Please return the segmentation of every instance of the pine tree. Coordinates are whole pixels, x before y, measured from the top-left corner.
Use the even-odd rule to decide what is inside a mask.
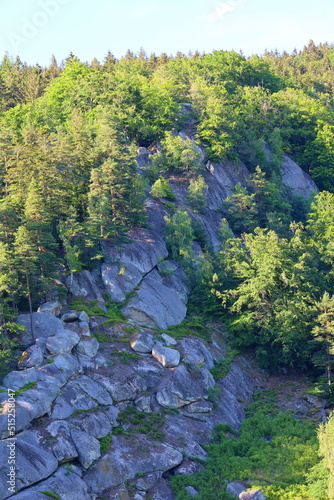
[[[333,395],[332,382],[332,368],[334,365],[334,296],[331,297],[327,292],[325,292],[320,302],[316,302],[316,307],[319,314],[316,319],[317,325],[313,328],[312,333],[316,342],[320,344],[316,352],[313,357],[313,361],[315,365],[326,369],[328,388],[328,390],[331,397]]]

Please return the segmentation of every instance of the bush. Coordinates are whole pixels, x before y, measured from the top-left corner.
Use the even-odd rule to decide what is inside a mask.
[[[161,198],[171,201],[175,201],[175,196],[171,188],[166,179],[162,176],[160,176],[154,183],[151,189],[150,193],[154,198],[163,199]]]

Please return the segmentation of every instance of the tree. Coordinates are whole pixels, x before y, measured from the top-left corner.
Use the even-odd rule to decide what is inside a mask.
[[[230,224],[231,224],[232,230],[239,234],[252,231],[257,226],[257,209],[255,199],[255,193],[249,194],[246,187],[241,186],[241,184],[237,183],[232,194],[227,197],[223,203],[223,209]]]
[[[194,234],[190,217],[186,211],[178,210],[172,217],[165,216],[166,228],[166,238],[167,246],[171,253],[172,258],[177,259],[190,257],[192,252],[192,246],[194,239]]]
[[[207,204],[207,186],[205,182],[204,177],[201,175],[194,179],[191,179],[188,187],[187,194],[187,198],[189,202],[193,209],[199,212],[204,212]]]
[[[170,201],[175,201],[175,196],[172,189],[167,181],[163,176],[158,176],[160,177],[156,180],[152,186],[150,193],[154,198],[162,199],[163,198]]]
[[[329,395],[331,398],[333,394],[332,383],[332,377],[331,372],[334,365],[334,296],[330,296],[326,291],[321,300],[315,304],[318,315],[316,319],[316,326],[312,329],[312,333],[316,342],[319,346],[313,356],[313,361],[315,365],[326,369],[328,388]]]

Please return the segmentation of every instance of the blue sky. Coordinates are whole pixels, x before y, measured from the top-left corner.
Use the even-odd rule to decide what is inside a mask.
[[[143,47],[148,54],[166,52],[174,55],[178,50],[187,54],[189,50],[204,52],[215,50],[242,50],[245,55],[262,54],[265,49],[291,52],[294,48],[301,49],[311,38],[316,42],[334,42],[334,0],[281,0],[277,2],[266,0],[98,0],[91,1],[84,0],[0,0],[0,56],[7,52],[12,56],[20,55],[21,59],[31,64],[47,65],[53,53],[59,62],[68,56],[71,51],[83,61],[91,61],[95,56],[102,62],[109,49],[116,57],[121,57],[129,49],[136,53]]]

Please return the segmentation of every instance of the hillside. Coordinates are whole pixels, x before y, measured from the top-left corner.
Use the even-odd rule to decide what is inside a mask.
[[[218,51],[211,54],[172,57],[127,54],[119,62],[109,53],[104,62],[81,63],[74,55],[60,68],[54,59],[49,68],[30,67],[5,57],[0,66],[0,256],[1,394],[1,457],[6,455],[8,441],[9,390],[15,391],[16,481],[14,491],[6,487],[7,464],[1,463],[2,488],[0,498],[37,499],[47,495],[66,500],[97,498],[183,500],[196,495],[200,499],[261,498],[260,487],[268,499],[332,499],[332,469],[323,438],[331,433],[332,417],[318,435],[322,454],[318,457],[317,426],[329,416],[333,403],[332,387],[334,299],[332,235],[334,203],[333,164],[334,132],[332,46],[310,44],[300,53],[247,58],[237,53]],[[295,443],[281,456],[280,443]],[[255,439],[263,458],[261,462],[253,445]],[[229,457],[229,468],[219,456]],[[251,496],[245,496],[247,487],[254,490]]]

